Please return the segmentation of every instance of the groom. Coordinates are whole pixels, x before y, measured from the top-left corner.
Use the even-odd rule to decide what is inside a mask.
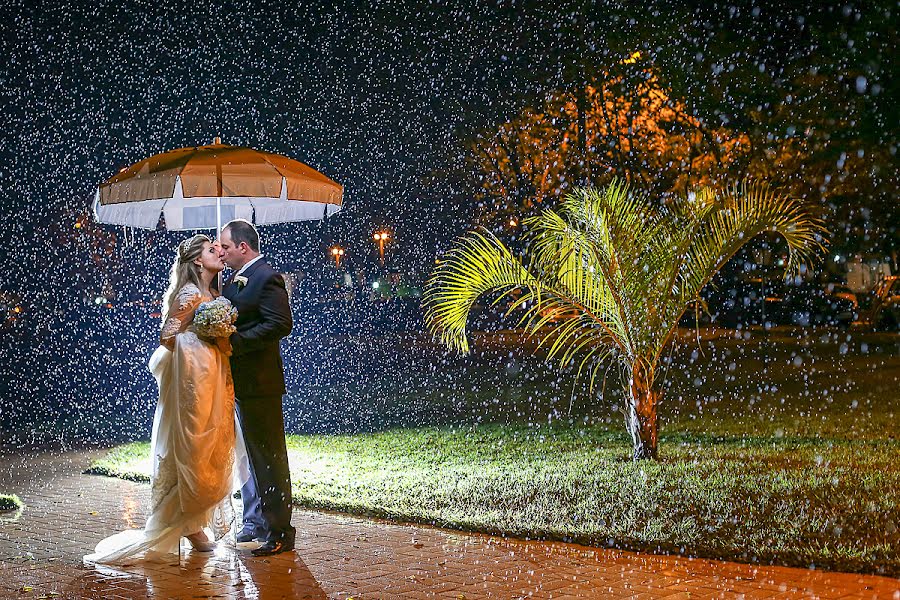
[[[230,359],[238,414],[250,463],[251,477],[241,490],[243,505],[243,529],[237,536],[237,542],[248,542],[257,539],[264,543],[252,553],[259,557],[293,550],[296,532],[291,525],[291,487],[285,439],[282,397],[286,391],[279,342],[292,331],[292,318],[283,277],[265,262],[260,250],[258,233],[250,222],[238,219],[225,224],[220,240],[224,263],[234,271],[224,285],[223,294],[238,309],[237,331],[231,335],[232,355]]]

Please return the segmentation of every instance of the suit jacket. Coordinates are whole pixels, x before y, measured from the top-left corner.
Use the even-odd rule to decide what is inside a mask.
[[[283,277],[261,258],[241,275],[247,278],[247,284],[240,288],[234,281],[233,274],[225,284],[223,294],[238,309],[238,318],[235,324],[237,331],[231,335],[232,353],[230,360],[236,396],[240,399],[251,397],[270,396],[282,396],[285,392],[284,370],[280,349],[280,340],[292,331],[292,318]]]

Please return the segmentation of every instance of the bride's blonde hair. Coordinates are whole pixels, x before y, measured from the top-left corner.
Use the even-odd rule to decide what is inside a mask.
[[[204,234],[197,234],[181,242],[178,246],[175,259],[170,270],[169,285],[163,299],[162,322],[164,325],[170,313],[179,291],[188,283],[192,283],[199,288],[201,283],[201,267],[193,262],[200,257],[205,243],[212,243],[212,239]]]

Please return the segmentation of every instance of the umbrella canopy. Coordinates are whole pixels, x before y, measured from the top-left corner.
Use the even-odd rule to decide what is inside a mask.
[[[212,145],[182,148],[155,155],[124,169],[98,187],[93,205],[97,222],[155,229],[162,212],[167,230],[216,229],[232,219],[243,218],[257,224],[268,224],[321,219],[340,211],[344,187],[301,162],[279,155],[242,147],[222,144],[217,137]]]

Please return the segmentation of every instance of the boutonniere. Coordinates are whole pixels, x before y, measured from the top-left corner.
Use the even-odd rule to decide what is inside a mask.
[[[247,277],[243,276],[235,276],[234,278],[234,282],[238,287],[238,289],[242,289],[248,282],[248,281]]]

